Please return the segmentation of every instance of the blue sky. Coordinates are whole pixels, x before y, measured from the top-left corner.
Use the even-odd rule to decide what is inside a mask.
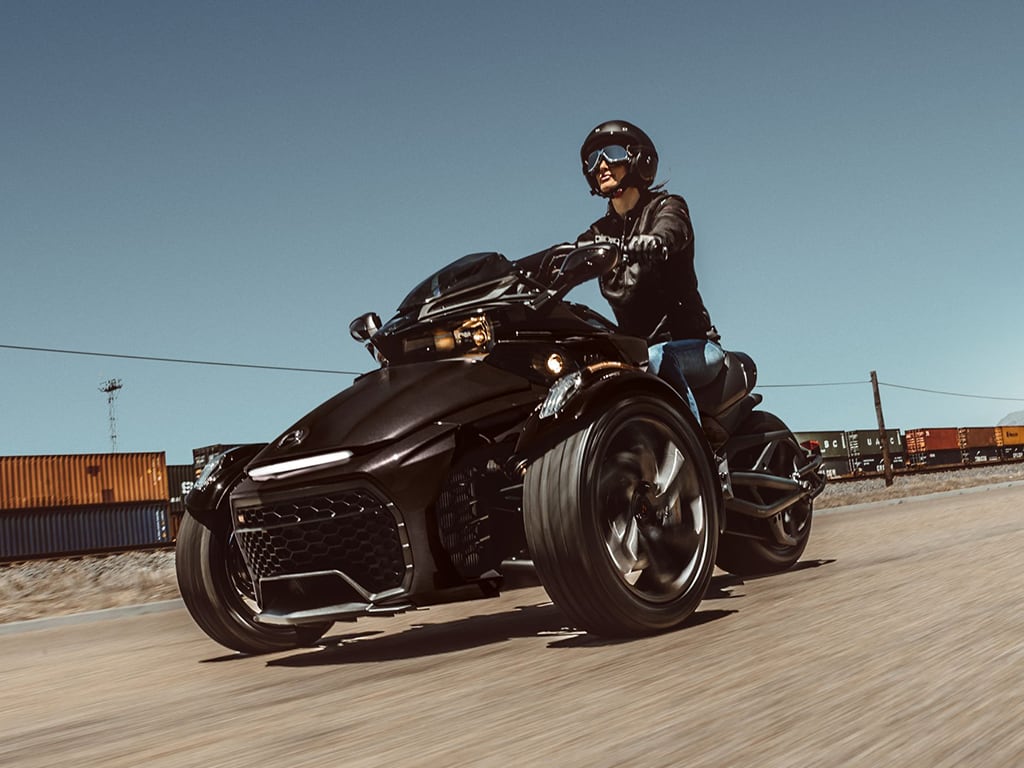
[[[3,2],[0,30],[0,345],[362,372],[374,362],[346,333],[350,318],[372,309],[387,317],[410,287],[435,268],[465,253],[496,249],[513,258],[574,237],[603,212],[578,170],[577,148],[590,127],[610,117],[635,121],[653,137],[662,156],[659,178],[688,199],[694,220],[701,290],[727,345],[757,359],[763,385],[862,383],[833,386],[764,387],[765,405],[799,430],[868,428],[875,423],[869,371],[886,384],[971,395],[959,397],[882,387],[887,427],[988,426],[1024,406],[1021,239],[1024,232],[1024,110],[1019,81],[1024,68],[1024,5],[1018,2],[646,2],[642,3],[316,2]],[[169,463],[189,463],[194,446],[269,439],[350,381],[352,376],[164,363],[0,348],[0,455],[103,452],[111,448],[104,380],[121,379],[116,408],[119,451],[166,451]],[[587,285],[574,296],[608,312],[595,287]]]

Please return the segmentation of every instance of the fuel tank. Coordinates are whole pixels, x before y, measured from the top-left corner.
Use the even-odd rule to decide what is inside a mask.
[[[251,467],[284,460],[300,458],[342,449],[356,452],[396,441],[430,424],[456,417],[461,421],[482,416],[542,396],[543,392],[526,379],[478,360],[448,359],[381,368],[358,377],[351,386],[323,403],[298,421],[260,452],[251,463]]]

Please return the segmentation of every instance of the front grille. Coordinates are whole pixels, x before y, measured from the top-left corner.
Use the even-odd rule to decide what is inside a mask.
[[[367,489],[344,489],[250,507],[235,507],[236,538],[254,579],[336,570],[342,572],[372,594],[401,586],[407,565],[404,544],[404,529],[392,506]]]

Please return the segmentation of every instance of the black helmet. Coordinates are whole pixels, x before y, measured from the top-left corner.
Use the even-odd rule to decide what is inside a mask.
[[[655,177],[658,165],[658,154],[653,142],[645,132],[631,123],[620,120],[612,120],[600,124],[589,133],[580,150],[580,156],[583,174],[589,183],[592,195],[600,195],[593,171],[596,167],[596,161],[591,160],[591,154],[606,147],[619,146],[626,148],[628,164],[627,173],[620,185],[621,188],[633,186],[642,189],[649,188]]]

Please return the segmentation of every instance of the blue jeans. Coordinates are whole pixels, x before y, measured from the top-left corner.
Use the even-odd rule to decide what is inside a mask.
[[[685,397],[699,424],[701,420],[691,388],[699,388],[711,382],[719,372],[725,357],[725,353],[721,346],[715,342],[698,339],[681,339],[655,344],[649,348],[649,370],[670,384]]]

